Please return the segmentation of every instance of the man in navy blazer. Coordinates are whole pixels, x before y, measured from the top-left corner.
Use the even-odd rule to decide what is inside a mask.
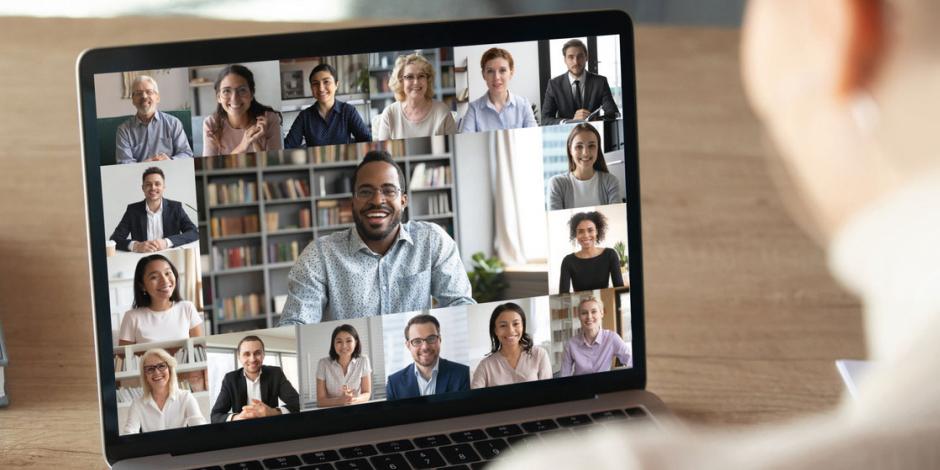
[[[571,120],[587,120],[590,114],[599,108],[603,108],[604,116],[595,115],[590,119],[613,119],[619,116],[619,109],[614,100],[606,77],[589,72],[585,67],[588,57],[587,46],[579,39],[572,39],[563,44],[563,53],[568,71],[550,80],[545,93],[542,106],[542,125],[558,124]]]
[[[280,367],[263,365],[264,357],[264,345],[262,339],[252,334],[243,338],[237,346],[238,359],[244,367],[228,373],[224,376],[219,394],[211,410],[211,422],[215,423],[236,420],[250,419],[299,412],[299,395],[294,387],[287,379]],[[284,402],[284,407],[279,407],[279,399]]]
[[[433,315],[423,314],[411,318],[405,328],[405,343],[415,362],[389,376],[386,387],[386,398],[390,400],[469,390],[469,367],[439,357],[441,341],[439,321]]]
[[[111,235],[110,239],[116,242],[117,249],[142,253],[154,252],[196,241],[199,237],[198,228],[187,216],[180,202],[162,198],[165,187],[165,175],[159,167],[151,167],[144,170],[142,189],[145,197],[143,201],[129,204],[120,222]]]

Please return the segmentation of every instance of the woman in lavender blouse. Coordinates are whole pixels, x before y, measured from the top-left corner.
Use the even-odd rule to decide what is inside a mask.
[[[613,358],[617,357],[624,366],[632,368],[632,358],[630,352],[630,348],[616,332],[602,329],[602,322],[604,315],[604,309],[602,301],[595,297],[586,297],[581,300],[578,307],[578,314],[581,327],[579,333],[567,341],[564,348],[560,376],[567,376],[587,374],[611,370]]]
[[[533,340],[526,331],[526,320],[524,311],[519,305],[509,302],[497,306],[492,313],[489,324],[489,330],[492,348],[490,353],[480,362],[473,374],[470,388],[478,388],[519,383],[552,378],[552,370],[547,350],[533,345]]]

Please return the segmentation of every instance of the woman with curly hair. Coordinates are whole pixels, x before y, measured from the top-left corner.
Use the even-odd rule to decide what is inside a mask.
[[[624,286],[618,253],[613,249],[603,247],[599,245],[604,239],[607,229],[607,221],[603,214],[594,211],[576,213],[569,221],[569,241],[577,240],[580,250],[566,256],[562,261],[559,285],[559,293],[570,292],[572,285],[575,292],[606,288],[613,280],[613,285],[619,287]]]

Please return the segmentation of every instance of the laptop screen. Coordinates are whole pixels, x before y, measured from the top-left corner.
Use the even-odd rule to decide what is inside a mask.
[[[543,39],[493,43],[485,42],[389,50],[381,47],[350,54],[325,54],[321,44],[306,55],[270,51],[236,60],[136,67],[93,74],[94,119],[92,132],[100,174],[100,200],[90,191],[89,208],[101,207],[92,258],[106,261],[109,323],[97,325],[99,336],[110,334],[114,401],[104,400],[121,436],[297,414],[321,414],[339,408],[468,401],[490,389],[509,394],[522,387],[549,386],[575,377],[622,373],[636,366],[628,214],[636,156],[632,64],[622,64],[632,44],[617,34],[568,36],[545,34]]]

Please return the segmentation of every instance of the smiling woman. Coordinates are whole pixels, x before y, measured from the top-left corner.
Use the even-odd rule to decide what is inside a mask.
[[[509,302],[496,306],[491,315],[489,325],[489,333],[492,345],[491,351],[479,364],[475,370],[471,382],[471,388],[478,388],[512,384],[537,380],[552,379],[552,367],[546,350],[533,344],[532,338],[526,331],[526,318],[524,310],[517,304]]]
[[[555,210],[618,203],[623,201],[617,178],[609,173],[604,157],[600,151],[601,145],[600,134],[593,125],[586,123],[575,125],[571,130],[566,144],[569,172],[564,174],[554,176],[550,181],[549,210]]]
[[[180,297],[178,282],[179,277],[177,269],[165,256],[154,254],[140,259],[135,270],[134,283],[134,296],[133,309],[125,313],[121,322],[118,344],[123,345],[182,339],[203,336],[203,319],[192,302],[184,300]]]
[[[204,155],[213,155],[278,150],[282,149],[281,132],[281,114],[270,107],[262,104],[255,99],[255,87],[254,74],[245,66],[234,64],[222,69],[214,84],[218,105],[216,111],[204,121]]]
[[[140,379],[144,393],[132,402],[123,431],[124,434],[153,431],[206,424],[207,420],[200,411],[197,401],[189,390],[179,389],[176,373],[177,361],[163,349],[149,349],[140,359]]]
[[[431,64],[422,54],[411,54],[397,57],[388,85],[394,92],[396,101],[387,107],[380,116],[378,130],[375,136],[376,140],[383,140],[451,134],[456,133],[456,124],[450,109],[445,103],[432,100],[435,73]]]

